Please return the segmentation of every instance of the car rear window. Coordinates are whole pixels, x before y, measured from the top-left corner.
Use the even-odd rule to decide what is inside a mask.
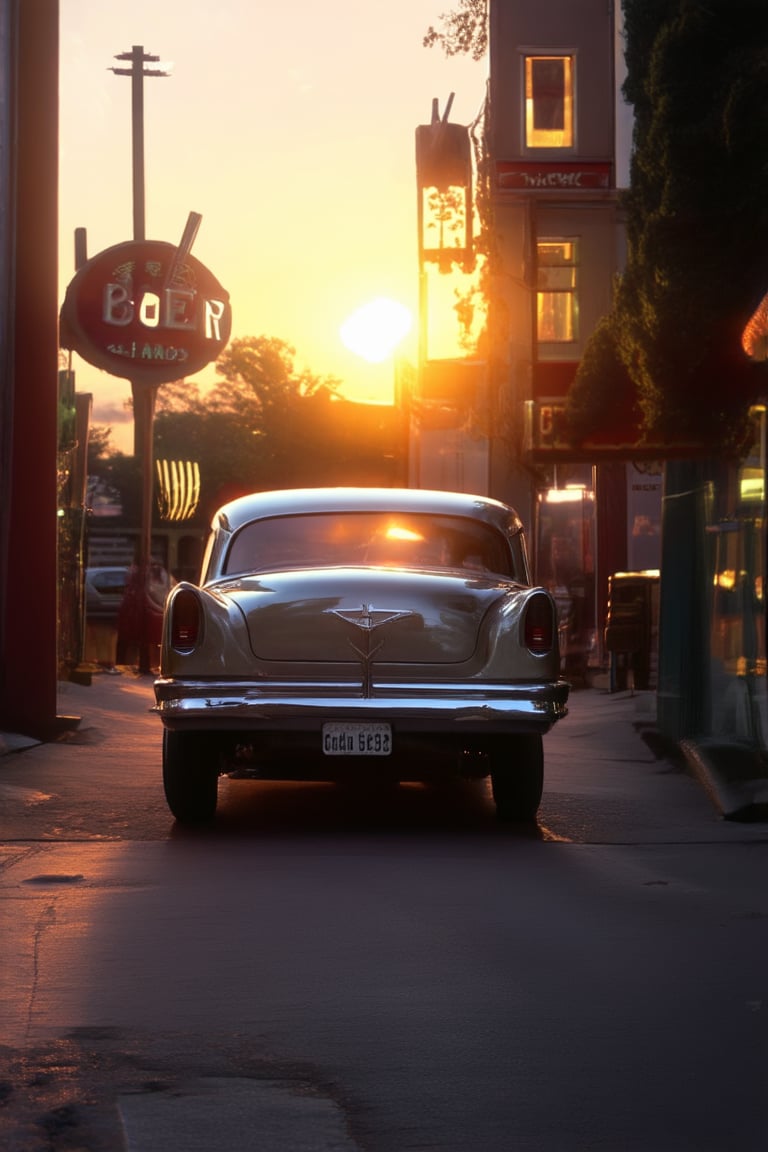
[[[128,573],[127,569],[119,570],[91,571],[88,576],[89,583],[98,592],[112,595],[123,594],[126,586]]]
[[[229,574],[297,568],[337,566],[370,566],[420,568],[461,569],[525,581],[525,570],[521,546],[512,547],[504,535],[489,525],[462,517],[434,516],[381,512],[298,515],[260,520],[244,526],[231,541],[222,572]]]

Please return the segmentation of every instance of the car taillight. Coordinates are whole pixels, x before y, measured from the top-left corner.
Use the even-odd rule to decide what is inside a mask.
[[[171,646],[176,650],[182,652],[189,652],[194,649],[200,637],[202,617],[200,605],[197,594],[190,590],[183,589],[178,591],[173,600],[171,608],[171,619],[170,638]]]
[[[549,597],[543,593],[539,593],[532,596],[526,604],[523,625],[523,638],[524,646],[536,654],[548,653],[553,647],[555,635],[554,614],[552,603]]]

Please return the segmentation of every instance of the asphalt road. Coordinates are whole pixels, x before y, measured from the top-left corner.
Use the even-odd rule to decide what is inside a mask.
[[[158,733],[147,680],[126,676],[89,690],[73,688],[67,703],[84,716],[68,740],[0,758],[0,911],[3,951],[0,973],[0,1145],[9,1152],[68,1149],[117,1152],[296,1152],[325,1149],[341,1152],[592,1152],[763,1152],[768,1145],[768,825],[723,822],[679,761],[660,756],[652,738],[652,695],[612,696],[599,690],[573,693],[571,714],[545,740],[547,783],[538,830],[499,827],[483,784],[443,793],[411,787],[371,797],[328,787],[224,782],[217,825],[209,832],[179,832],[166,812],[159,783]]]

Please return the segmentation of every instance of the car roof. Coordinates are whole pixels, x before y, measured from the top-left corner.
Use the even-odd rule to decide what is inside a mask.
[[[234,532],[250,521],[268,517],[326,512],[387,511],[417,514],[465,516],[491,524],[507,532],[522,531],[522,523],[513,508],[490,497],[438,490],[371,487],[335,487],[331,488],[299,488],[258,492],[241,497],[222,506],[214,516],[212,527],[228,532]]]

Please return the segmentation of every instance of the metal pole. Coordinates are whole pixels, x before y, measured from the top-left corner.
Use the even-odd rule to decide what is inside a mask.
[[[152,670],[148,626],[149,619],[148,604],[151,564],[151,547],[153,480],[153,428],[157,386],[131,381],[135,427],[140,430],[140,463],[142,478],[140,529],[137,545],[136,560],[141,590],[140,611],[138,615],[138,673],[149,674]]]
[[[143,47],[134,45],[132,51],[131,77],[132,81],[132,144],[133,166],[133,206],[134,240],[145,240],[145,197],[144,152],[143,67],[144,58]]]
[[[143,384],[136,380],[131,380],[134,414],[134,454],[141,468],[142,488],[140,529],[137,543],[136,562],[141,593],[137,624],[138,634],[138,670],[140,674],[149,674],[151,670],[151,657],[148,633],[148,604],[151,564],[151,545],[153,478],[153,429],[157,386]],[[133,45],[130,53],[122,53],[115,59],[130,61],[130,69],[111,68],[116,75],[130,75],[132,84],[132,161],[134,241],[146,240],[145,211],[144,126],[143,76],[168,76],[162,69],[144,69],[144,63],[159,61],[159,57],[145,54],[142,45]]]
[[[140,454],[139,459],[142,477],[142,489],[140,527],[137,552],[137,563],[140,576],[141,598],[138,619],[138,674],[150,674],[151,668],[148,634],[148,604],[151,555],[153,435],[155,388],[141,386],[137,381],[131,380],[135,429],[139,431]],[[146,238],[145,215],[144,130],[143,88],[143,46],[133,45],[132,50],[131,77],[132,95],[132,152],[134,240],[142,242]]]
[[[111,71],[117,75],[130,76],[132,83],[132,155],[134,240],[145,240],[145,204],[143,80],[145,76],[164,77],[170,74],[161,68],[144,68],[145,63],[157,63],[160,57],[145,53],[142,45],[134,45],[131,51],[116,55],[115,59],[130,62],[130,68],[111,67]]]

